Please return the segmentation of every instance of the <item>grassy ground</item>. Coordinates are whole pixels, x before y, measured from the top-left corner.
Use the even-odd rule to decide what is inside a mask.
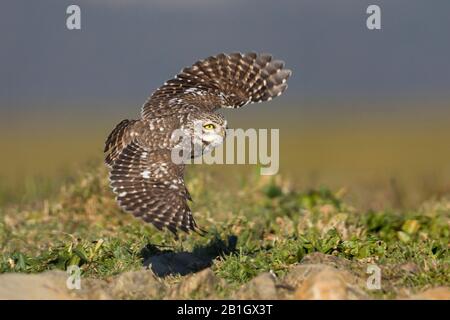
[[[377,296],[394,297],[400,288],[417,289],[450,283],[449,263],[450,213],[450,201],[445,199],[427,202],[413,210],[393,211],[387,210],[362,212],[344,202],[344,191],[323,189],[304,191],[294,189],[287,179],[261,177],[253,171],[237,178],[230,185],[216,182],[221,180],[220,174],[196,168],[189,168],[187,182],[194,201],[191,206],[199,225],[209,231],[205,237],[181,234],[181,241],[176,241],[170,233],[162,232],[119,210],[108,187],[105,170],[94,165],[73,182],[63,187],[56,198],[28,205],[12,206],[0,208],[0,272],[19,272],[34,273],[52,269],[64,269],[73,264],[80,265],[84,276],[103,278],[130,270],[141,269],[144,260],[163,251],[201,252],[210,256],[212,269],[216,275],[225,280],[228,289],[218,288],[219,295],[226,297],[229,291],[265,271],[272,271],[279,276],[285,274],[291,265],[297,263],[308,253],[319,252],[361,262],[373,262],[385,267],[390,282]],[[412,264],[417,271],[413,273],[396,273],[399,265]],[[180,281],[181,276],[170,276],[165,281]]]

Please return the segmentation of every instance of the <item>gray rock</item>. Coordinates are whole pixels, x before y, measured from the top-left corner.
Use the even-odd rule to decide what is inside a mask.
[[[163,283],[147,270],[127,272],[114,278],[107,287],[103,290],[106,296],[110,296],[114,299],[160,299],[164,294],[164,287]]]
[[[0,275],[0,300],[8,300],[12,299],[25,300],[51,300],[73,299],[77,297],[74,294],[68,290],[66,285],[67,275],[64,271],[48,271],[43,273],[30,275],[31,274],[11,273]]]
[[[411,299],[422,300],[450,300],[450,287],[441,286],[441,287],[430,288],[430,289],[424,291],[412,296]]]
[[[325,268],[321,271],[313,274],[308,277],[300,284],[298,286],[295,293],[295,298],[303,300],[327,300],[368,299],[367,294],[358,285],[358,279],[348,272],[331,268]]]
[[[147,270],[141,271],[127,272],[115,277],[104,280],[97,279],[81,278],[81,289],[68,289],[66,282],[68,278],[67,273],[62,271],[50,271],[39,274],[26,274],[12,273],[0,275],[0,299],[41,299],[45,300],[50,299],[54,300],[69,299],[157,299],[162,297],[166,291],[160,280]]]
[[[265,300],[270,300],[279,299],[275,280],[273,274],[266,272],[259,275],[251,280],[247,283],[243,285],[239,291],[235,294],[234,299],[245,299],[258,300],[256,299]]]
[[[210,268],[208,268],[199,272],[195,274],[190,275],[183,279],[173,288],[170,291],[167,295],[167,299],[182,299],[203,298],[207,298],[209,299],[214,298],[215,290],[220,281],[218,279]]]
[[[324,270],[330,270],[334,269],[334,268],[324,264],[297,264],[291,268],[287,274],[282,279],[283,283],[295,289],[298,285],[302,283],[305,279],[318,273]]]
[[[367,276],[363,267],[360,263],[331,255],[327,255],[320,253],[312,253],[304,257],[299,264],[292,266],[288,273],[282,279],[282,283],[293,289],[285,295],[286,298],[307,299],[368,299],[365,289]]]

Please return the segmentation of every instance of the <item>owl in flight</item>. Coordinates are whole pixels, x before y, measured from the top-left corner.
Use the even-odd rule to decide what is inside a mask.
[[[287,88],[286,82],[291,74],[290,70],[284,68],[284,61],[273,60],[271,55],[251,53],[242,54],[238,53],[224,54],[222,53],[199,61],[184,69],[177,75],[155,91],[142,107],[140,120],[124,120],[118,124],[108,137],[105,144],[106,163],[110,170],[110,185],[117,196],[116,200],[124,210],[151,223],[160,230],[166,228],[176,235],[178,230],[204,233],[196,224],[188,204],[192,199],[185,185],[183,176],[185,164],[173,161],[172,150],[181,144],[172,135],[177,129],[192,137],[195,151],[200,148],[200,152],[190,152],[189,157],[195,157],[210,151],[224,140],[227,127],[227,122],[222,115],[214,112],[221,108],[238,108],[250,103],[268,101],[282,94]]]

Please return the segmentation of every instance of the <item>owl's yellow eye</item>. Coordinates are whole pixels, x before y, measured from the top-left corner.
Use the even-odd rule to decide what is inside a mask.
[[[210,123],[208,124],[203,125],[204,128],[208,130],[212,130],[215,129],[215,125]]]

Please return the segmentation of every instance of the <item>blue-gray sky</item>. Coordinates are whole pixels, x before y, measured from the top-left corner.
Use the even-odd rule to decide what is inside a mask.
[[[59,109],[65,106],[87,108],[94,106],[137,108],[155,88],[182,68],[200,58],[221,52],[243,51],[264,51],[284,60],[293,73],[288,92],[282,99],[286,101],[298,99],[321,99],[352,96],[364,99],[418,97],[446,99],[450,88],[450,44],[448,40],[450,28],[450,2],[446,0],[384,0],[314,0],[294,1],[246,0],[240,1],[186,0],[128,1],[46,0],[36,1],[12,0],[2,2],[0,10],[0,106],[2,110],[27,112],[41,108]],[[382,10],[382,31],[369,31],[366,27],[366,9],[369,4],[378,4]],[[66,29],[66,9],[69,4],[80,5],[82,13],[82,31],[70,31]]]

